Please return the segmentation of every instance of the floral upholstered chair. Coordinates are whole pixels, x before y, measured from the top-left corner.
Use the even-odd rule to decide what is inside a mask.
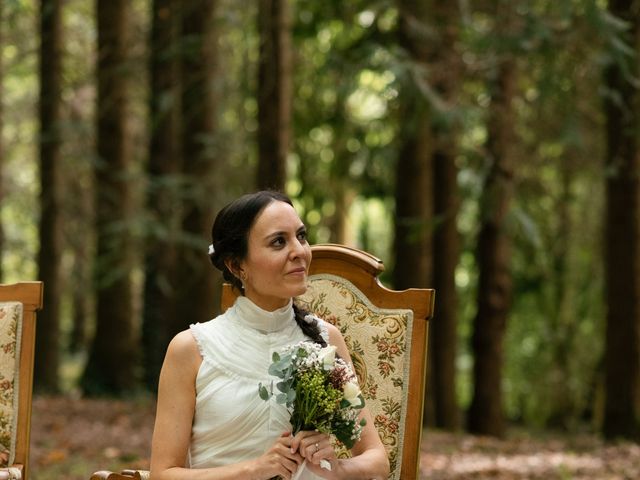
[[[312,246],[313,257],[310,269],[309,288],[304,295],[295,300],[299,305],[341,329],[349,348],[364,397],[389,456],[391,467],[390,479],[414,480],[418,478],[427,352],[428,322],[433,313],[434,291],[429,289],[411,289],[403,291],[392,291],[381,285],[377,277],[385,269],[381,261],[368,253],[344,246],[327,244]],[[127,471],[120,473],[98,472],[91,479],[126,480],[145,478],[147,472]],[[223,310],[231,306],[237,294],[228,284],[223,287],[222,304]],[[343,449],[339,455],[349,455]]]
[[[338,245],[314,245],[308,291],[297,299],[299,305],[338,327],[341,331],[348,346],[366,403],[374,419],[375,426],[387,450],[391,467],[390,479],[416,479],[418,475],[426,369],[428,322],[433,313],[434,291],[429,289],[411,289],[403,291],[392,291],[381,285],[377,277],[385,268],[380,260],[365,252]]]
[[[36,310],[42,308],[42,294],[43,288],[41,282],[24,282],[10,285],[0,285],[0,480],[23,480],[27,479],[30,427]]]

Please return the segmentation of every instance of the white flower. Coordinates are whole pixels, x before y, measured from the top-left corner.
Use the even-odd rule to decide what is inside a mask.
[[[334,364],[335,360],[336,347],[332,345],[322,348],[318,353],[318,359],[323,365],[326,370],[330,369]]]
[[[361,404],[361,391],[357,383],[358,382],[351,381],[344,384],[343,390],[344,398],[353,406],[358,408]]]

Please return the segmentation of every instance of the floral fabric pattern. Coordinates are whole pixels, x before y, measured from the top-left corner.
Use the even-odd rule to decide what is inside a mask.
[[[309,288],[303,296],[297,298],[296,303],[326,321],[338,327],[344,337],[350,352],[366,404],[374,419],[375,426],[386,448],[391,466],[390,479],[399,479],[406,401],[408,394],[408,382],[411,334],[413,315],[412,310],[396,309],[391,310],[376,308],[351,282],[336,276],[323,274],[309,276]],[[343,448],[339,456],[349,455]]]
[[[17,302],[1,302],[0,307],[0,467],[5,467],[12,464],[15,444],[15,423],[17,420],[18,394],[18,376],[19,372],[18,363],[21,333],[22,315],[22,304]]]

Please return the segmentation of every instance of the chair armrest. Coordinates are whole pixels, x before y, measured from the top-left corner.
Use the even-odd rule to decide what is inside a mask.
[[[146,470],[122,470],[122,475],[126,476],[130,476],[134,478],[136,480],[148,480],[150,476],[150,472]]]
[[[96,472],[91,476],[90,480],[148,480],[149,476],[149,471],[145,470],[134,470],[128,469],[118,473],[114,472],[105,470]],[[4,480],[1,478],[0,476],[0,480]]]

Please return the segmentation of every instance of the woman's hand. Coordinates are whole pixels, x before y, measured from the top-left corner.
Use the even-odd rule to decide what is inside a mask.
[[[284,432],[264,454],[258,458],[256,467],[257,473],[256,478],[261,478],[268,479],[279,476],[286,480],[290,479],[304,460],[303,456],[292,449],[293,438],[290,432]]]
[[[291,452],[298,453],[307,461],[307,468],[316,474],[325,478],[332,478],[331,470],[325,468],[327,464],[333,468],[336,464],[337,460],[329,435],[315,431],[301,431],[293,437],[291,445]]]

